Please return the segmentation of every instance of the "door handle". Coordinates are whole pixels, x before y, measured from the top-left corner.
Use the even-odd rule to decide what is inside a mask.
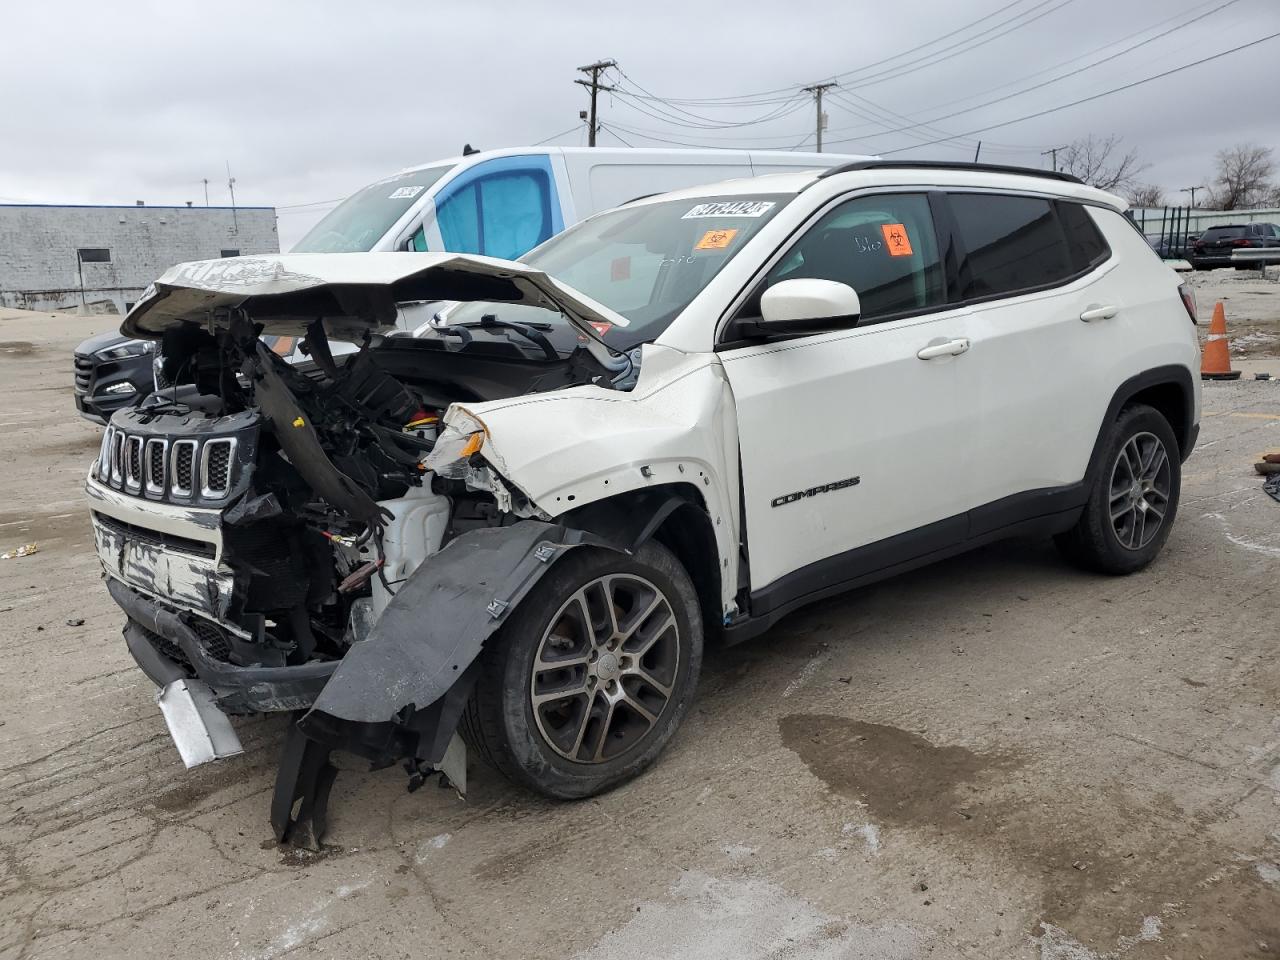
[[[1097,320],[1113,319],[1118,313],[1118,307],[1111,305],[1092,307],[1082,312],[1079,316],[1080,321],[1091,322]]]
[[[947,356],[953,356],[962,354],[970,349],[970,340],[966,338],[960,338],[924,347],[917,354],[918,359],[930,360]]]

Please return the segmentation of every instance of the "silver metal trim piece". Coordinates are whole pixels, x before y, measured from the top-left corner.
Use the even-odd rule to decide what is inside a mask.
[[[109,481],[110,469],[111,440],[114,434],[114,427],[108,426],[104,432],[97,459],[95,462],[93,474],[96,479],[104,483]]]
[[[221,437],[205,441],[201,450],[200,461],[200,494],[203,499],[221,499],[227,496],[232,486],[232,471],[236,446],[236,438]],[[217,488],[210,487],[208,474],[210,453],[213,448],[220,445],[226,445],[228,459],[226,483],[225,487]]]
[[[147,440],[143,450],[143,475],[145,492],[150,495],[157,496],[162,496],[166,488],[169,440],[160,438],[152,438]],[[154,476],[151,467],[152,462],[151,451],[157,445],[162,447],[160,473],[158,478]]]
[[[113,428],[110,455],[110,482],[114,485],[119,486],[123,484],[123,454],[124,434],[117,429]]]
[[[142,478],[141,474],[135,475],[132,469],[133,459],[133,453],[136,448],[138,468],[140,472],[146,468],[143,460],[144,444],[142,438],[137,436],[126,436],[124,441],[122,470],[124,475],[124,487],[127,491],[135,493],[140,492],[142,487]]]
[[[173,442],[171,447],[169,472],[170,476],[170,491],[173,496],[188,498],[192,496],[195,483],[195,475],[198,468],[197,462],[199,457],[198,442],[190,439],[181,439]],[[189,447],[191,451],[191,470],[190,485],[185,487],[179,485],[178,454],[183,447]]]

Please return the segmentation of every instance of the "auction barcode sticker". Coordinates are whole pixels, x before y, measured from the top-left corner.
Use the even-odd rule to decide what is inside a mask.
[[[682,219],[721,217],[760,217],[777,205],[775,201],[746,200],[742,201],[727,201],[709,202],[696,205],[683,215]]]

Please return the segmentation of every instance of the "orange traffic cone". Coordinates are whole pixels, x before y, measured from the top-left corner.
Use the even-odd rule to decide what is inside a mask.
[[[1222,303],[1218,302],[1215,306],[1208,335],[1203,349],[1201,374],[1202,379],[1215,380],[1235,380],[1241,377],[1240,371],[1231,369],[1228,347],[1228,340],[1224,308]]]

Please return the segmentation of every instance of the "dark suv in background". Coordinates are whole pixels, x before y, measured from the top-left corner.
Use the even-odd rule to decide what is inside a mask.
[[[1190,258],[1192,265],[1197,269],[1211,269],[1219,267],[1235,266],[1239,269],[1253,269],[1265,265],[1280,264],[1280,227],[1272,223],[1249,223],[1212,226],[1205,230],[1194,243]],[[1263,248],[1277,247],[1277,258],[1241,264],[1232,260],[1232,253],[1234,249]]]
[[[141,400],[154,390],[153,362],[156,342],[125,337],[114,330],[89,338],[77,346],[74,352],[74,398],[77,411],[85,418],[102,424],[117,410]]]

